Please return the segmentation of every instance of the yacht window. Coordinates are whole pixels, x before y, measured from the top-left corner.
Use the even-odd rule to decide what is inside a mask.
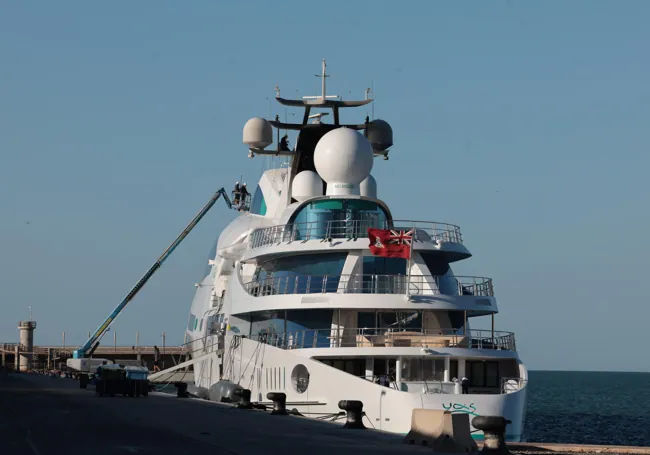
[[[253,195],[250,207],[250,213],[261,215],[265,215],[267,210],[267,206],[266,205],[264,196],[261,187],[258,185]]]
[[[485,373],[485,387],[499,387],[499,364],[496,362],[486,362],[485,365],[486,370]]]
[[[270,288],[274,292],[264,292],[278,294],[304,294],[308,293],[337,292],[341,273],[348,253],[328,253],[301,255],[279,258],[263,263],[256,272],[257,280],[262,286]]]
[[[287,338],[292,344],[307,347],[329,347],[331,343],[330,339],[334,314],[334,310],[330,309],[312,309],[308,310],[287,310],[286,315]]]
[[[326,199],[311,202],[302,207],[292,218],[295,227],[295,231],[298,239],[318,238],[363,238],[367,236],[367,228],[380,228],[388,226],[388,217],[384,209],[374,201],[355,199]]]
[[[405,294],[407,285],[406,268],[406,259],[400,258],[386,258],[371,256],[365,256],[363,260],[362,292],[374,294]]]
[[[422,330],[422,318],[421,312],[413,311],[395,311],[391,312],[377,312],[378,320],[378,327],[384,329],[402,330],[407,329],[411,329]]]
[[[456,378],[459,379],[458,376],[458,360],[451,360],[450,363],[450,376],[449,374],[450,379]]]
[[[449,317],[451,325],[451,328],[456,329],[461,329],[464,327],[465,321],[465,316],[463,311],[449,311]]]
[[[485,363],[481,361],[467,361],[466,365],[469,369],[469,374],[470,386],[479,387],[485,386]]]
[[[378,312],[358,312],[358,325],[360,329],[364,329],[364,333],[372,334],[378,331],[381,333],[392,330],[395,331],[421,331],[423,327],[422,311],[382,311]]]
[[[436,359],[421,357],[413,357],[409,358],[404,358],[402,366],[402,379],[405,381],[442,381],[444,378],[444,359]]]
[[[250,336],[255,339],[261,335],[268,334],[279,334],[284,332],[284,311],[265,311],[251,314],[250,317],[251,327],[250,332]]]
[[[363,275],[406,275],[407,260],[402,258],[387,258],[375,256],[363,256]]]
[[[276,341],[288,346],[307,347],[330,347],[330,341],[334,311],[330,309],[311,309],[307,310],[269,311],[254,313],[250,316],[251,328],[250,336],[255,339],[261,335],[275,337]]]
[[[454,278],[453,273],[449,264],[442,256],[436,253],[424,253],[420,253],[431,275],[438,277],[437,281],[439,292],[444,295],[458,295],[458,281]]]

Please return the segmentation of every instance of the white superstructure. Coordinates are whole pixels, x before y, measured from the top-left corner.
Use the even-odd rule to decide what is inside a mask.
[[[472,256],[463,243],[459,226],[431,221],[398,221],[377,195],[378,184],[370,173],[378,157],[386,159],[394,137],[388,122],[367,119],[359,124],[341,125],[339,109],[366,105],[373,100],[345,101],[325,93],[325,65],[323,61],[323,95],[295,100],[275,97],[284,106],[305,109],[300,123],[285,123],[256,118],[246,123],[243,136],[251,155],[282,155],[289,164],[264,172],[249,202],[243,202],[240,215],[220,234],[208,275],[198,284],[187,329],[196,386],[207,389],[224,379],[251,390],[253,402],[268,403],[267,392],[286,392],[288,406],[312,418],[339,413],[338,400],[361,400],[368,418],[365,425],[397,433],[408,433],[413,408],[445,409],[475,415],[502,415],[513,422],[507,429],[508,440],[520,440],[525,416],[527,371],[517,355],[513,333],[494,330],[494,316],[498,311],[491,278],[453,276],[451,264]],[[409,259],[374,256],[369,246],[368,228],[390,229],[398,236],[412,232]],[[295,147],[280,147],[280,130],[296,131]],[[471,330],[470,323],[477,317],[492,318],[490,330]],[[313,109],[331,109],[333,123],[326,123]],[[465,376],[470,382],[465,394],[459,380]]]

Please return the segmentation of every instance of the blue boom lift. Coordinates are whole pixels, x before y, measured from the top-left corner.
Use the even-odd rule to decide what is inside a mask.
[[[228,207],[232,209],[233,205],[224,188],[221,188],[214,194],[210,200],[194,218],[174,241],[163,253],[107,318],[99,327],[93,335],[87,340],[83,346],[73,352],[73,358],[66,361],[68,367],[81,373],[81,378],[82,388],[84,388],[88,378],[86,374],[95,366],[90,358],[99,345],[102,338],[112,323],[126,306],[144,286],[147,282],[162,265],[165,261],[185,238],[214,205],[220,197],[223,197]],[[103,360],[98,358],[96,363],[101,364]]]

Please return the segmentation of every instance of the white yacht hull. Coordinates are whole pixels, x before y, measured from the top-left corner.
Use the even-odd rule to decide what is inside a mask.
[[[512,422],[507,428],[507,441],[520,441],[522,437],[526,403],[526,385],[508,394],[474,394],[418,393],[406,392],[383,386],[336,369],[306,356],[298,350],[284,350],[243,337],[235,348],[228,340],[223,357],[223,370],[222,377],[250,390],[253,402],[271,404],[266,395],[270,392],[281,392],[287,395],[287,409],[296,409],[307,417],[315,418],[322,417],[340,412],[338,405],[339,400],[361,400],[367,417],[364,421],[365,426],[404,435],[410,430],[412,410],[418,408],[442,410],[470,414],[470,420],[477,415],[496,415],[504,417]],[[219,380],[220,359],[213,355],[212,360],[204,360],[195,364],[195,381],[197,386],[208,388]],[[296,391],[296,365],[303,365],[309,373],[308,386],[302,394]],[[473,437],[480,440],[483,434],[472,427]]]

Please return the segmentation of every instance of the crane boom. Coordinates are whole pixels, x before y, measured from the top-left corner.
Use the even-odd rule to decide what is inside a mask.
[[[126,306],[144,286],[147,282],[199,222],[214,205],[220,197],[223,197],[228,207],[232,209],[232,204],[224,188],[221,188],[214,194],[210,200],[194,218],[174,241],[162,254],[152,266],[117,306],[91,337],[87,340],[83,346],[73,352],[73,359],[83,359],[92,354],[99,345],[101,339],[115,319]]]

